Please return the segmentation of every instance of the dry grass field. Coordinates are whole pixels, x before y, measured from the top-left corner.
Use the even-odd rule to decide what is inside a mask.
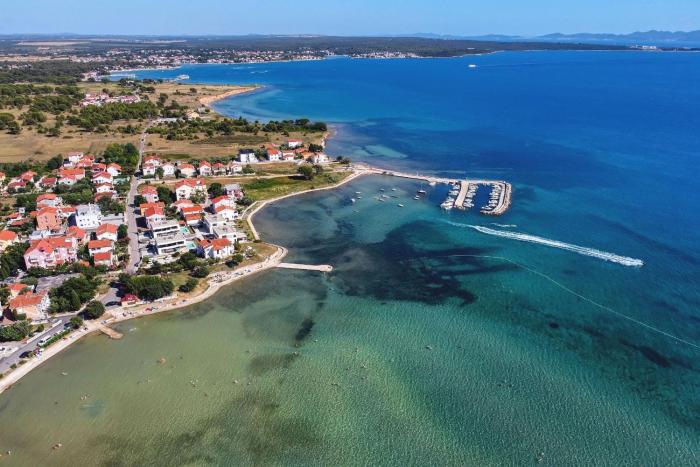
[[[99,154],[109,144],[130,142],[134,144],[138,143],[138,135],[125,135],[115,130],[119,127],[131,124],[141,129],[145,122],[131,121],[119,121],[112,125],[112,131],[105,133],[86,132],[68,125],[64,126],[60,137],[50,137],[40,134],[34,130],[24,128],[20,135],[12,135],[0,131],[0,162],[14,162],[28,160],[46,160],[58,154],[65,154],[71,151],[81,151],[86,153]],[[262,133],[258,135],[240,133],[232,136],[216,136],[212,138],[192,141],[171,141],[156,135],[149,135],[146,152],[173,159],[198,159],[236,155],[240,148],[258,147],[266,143],[282,144],[288,137],[281,134]],[[222,95],[252,91],[256,86],[199,85],[170,83],[154,84],[156,92],[150,95],[150,100],[155,101],[161,93],[169,95],[166,105],[174,100],[194,111],[206,106],[201,104]],[[114,83],[80,83],[80,87],[87,93],[99,93],[104,89],[115,90],[119,87]],[[319,134],[292,133],[289,137],[301,139],[308,143],[319,143],[322,138]],[[55,118],[47,113],[46,127],[53,126]],[[204,119],[215,118],[217,114],[212,111],[201,114]],[[17,117],[27,109],[2,110],[12,113]]]

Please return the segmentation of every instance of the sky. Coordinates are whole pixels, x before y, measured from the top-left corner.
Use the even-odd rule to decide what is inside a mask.
[[[700,30],[700,0],[289,0],[16,0],[0,0],[0,34],[27,33],[66,33],[144,35],[203,35],[294,34],[355,35],[430,33],[457,35],[507,34],[531,36],[557,32],[569,33],[584,32],[626,33],[640,30]]]

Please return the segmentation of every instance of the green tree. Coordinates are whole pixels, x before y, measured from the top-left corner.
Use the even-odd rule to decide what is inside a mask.
[[[211,198],[215,198],[225,194],[224,190],[221,184],[222,183],[215,182],[208,186],[209,197],[210,196]]]
[[[77,292],[76,291],[71,289],[68,296],[69,311],[77,311],[81,306],[80,297],[79,297]]]
[[[313,167],[305,164],[298,166],[297,172],[306,180],[311,180],[314,178],[315,172]]]
[[[87,304],[83,313],[84,318],[92,320],[100,318],[104,314],[105,310],[104,306],[101,302],[97,301],[92,301]]]
[[[70,319],[69,323],[73,330],[74,329],[78,329],[83,325],[84,321],[80,316],[75,316]]]
[[[183,284],[179,286],[179,291],[186,293],[193,291],[197,286],[199,281],[198,280],[194,278],[190,278]]]
[[[31,327],[29,323],[25,321],[21,321],[13,324],[9,326],[0,327],[0,342],[18,341],[23,339],[28,336],[31,330]]]

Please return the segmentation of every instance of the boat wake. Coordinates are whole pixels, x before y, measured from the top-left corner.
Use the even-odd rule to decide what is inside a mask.
[[[471,228],[479,232],[489,235],[548,246],[574,252],[580,254],[620,264],[625,266],[636,267],[641,267],[645,263],[640,259],[622,256],[592,248],[585,247],[554,240],[523,233],[508,231],[497,230],[481,226],[456,223],[447,221],[452,225],[467,228]]]
[[[506,228],[515,228],[518,226],[515,224],[507,224],[491,223],[491,225],[493,225],[497,227]]]

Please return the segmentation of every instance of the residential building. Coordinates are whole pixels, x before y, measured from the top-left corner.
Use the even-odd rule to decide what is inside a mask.
[[[92,177],[92,183],[96,185],[103,184],[112,184],[113,180],[113,176],[108,172],[100,172]]]
[[[141,194],[148,203],[155,203],[159,201],[158,191],[156,187],[150,185],[146,185],[143,189]]]
[[[187,163],[181,163],[178,167],[179,172],[182,177],[194,177],[196,171],[195,167],[191,164]]]
[[[77,261],[77,243],[75,239],[71,237],[49,237],[43,239],[32,241],[29,247],[24,254],[25,267],[28,269],[32,267],[51,268],[63,264]]]
[[[163,177],[175,177],[176,167],[173,163],[169,162],[166,162],[161,165],[161,167],[163,171]]]
[[[48,310],[50,305],[50,301],[47,291],[36,293],[31,292],[20,295],[10,300],[9,307],[14,316],[22,315],[26,315],[26,318],[35,321],[40,321],[46,319]]]
[[[18,237],[16,233],[12,231],[8,230],[2,230],[0,233],[0,252],[4,251],[9,246],[18,242]]]
[[[297,139],[288,139],[287,144],[287,145],[290,149],[294,149],[302,147],[304,144],[303,140]]]
[[[94,204],[89,204],[85,205],[81,205],[77,206],[75,215],[74,216],[74,224],[82,229],[91,230],[95,230],[101,225],[103,218],[101,211],[98,205]]]
[[[96,233],[96,239],[101,240],[107,239],[111,241],[116,242],[118,237],[118,226],[111,224],[102,224],[97,228]]]
[[[194,193],[198,193],[206,198],[207,194],[206,183],[201,179],[186,179],[178,182],[175,186],[176,200],[186,199],[190,199]]]
[[[122,169],[120,165],[115,163],[111,163],[106,167],[106,171],[112,175],[114,177],[118,177],[121,175]]]
[[[113,242],[108,239],[103,239],[99,240],[92,240],[88,242],[88,248],[90,256],[93,256],[98,253],[102,253],[109,252],[113,251]]]
[[[140,212],[141,216],[145,216],[145,211],[148,209],[156,208],[161,210],[162,212],[165,208],[165,203],[161,202],[146,202],[148,203],[143,203],[139,205]]]
[[[240,149],[238,157],[239,162],[244,164],[257,163],[258,161],[254,150],[250,149]]]
[[[271,148],[267,150],[267,157],[269,161],[273,162],[280,161],[282,158],[282,153],[280,150]]]
[[[199,164],[198,168],[198,172],[199,176],[204,177],[208,177],[212,175],[212,164],[207,161],[201,161]]]
[[[158,255],[171,254],[177,252],[187,251],[189,242],[186,236],[180,233],[177,233],[173,235],[163,236],[159,236],[155,238],[155,242],[156,250]]]
[[[317,153],[319,154],[315,154],[312,156],[312,160],[313,164],[323,164],[331,162],[329,158],[326,154],[322,153]]]
[[[116,258],[111,251],[96,253],[92,256],[93,260],[93,264],[96,266],[103,266],[110,267],[114,266],[116,262]]]
[[[73,177],[77,181],[85,178],[85,170],[81,168],[59,168],[57,174],[58,172],[59,179],[69,177]],[[60,179],[59,181],[60,184]]]
[[[223,259],[233,255],[234,251],[234,244],[229,240],[224,238],[222,239],[215,239],[209,240],[205,239],[198,242],[197,253],[204,258]]]
[[[162,221],[149,224],[150,231],[153,238],[156,239],[163,237],[166,237],[174,235],[180,232],[180,226],[178,222],[173,220],[162,220]]]
[[[77,242],[82,244],[89,240],[89,236],[86,231],[76,226],[69,226],[66,231],[66,236],[70,238],[74,238]]]
[[[36,217],[36,221],[37,229],[41,230],[56,231],[60,229],[62,224],[58,209],[54,207],[43,207],[37,212]]]
[[[44,193],[39,195],[38,195],[36,199],[36,203],[38,208],[45,207],[55,207],[59,206],[63,204],[62,198],[53,193]]]

